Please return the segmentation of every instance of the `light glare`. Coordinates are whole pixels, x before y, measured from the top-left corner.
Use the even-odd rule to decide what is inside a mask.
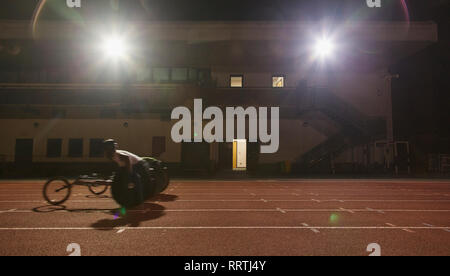
[[[113,58],[122,58],[126,55],[127,51],[127,49],[126,45],[124,41],[121,37],[116,36],[112,36],[112,37],[105,39],[103,43],[103,49],[108,57]]]
[[[329,39],[327,38],[323,38],[319,40],[318,40],[315,47],[316,56],[319,57],[323,58],[328,56],[332,54],[335,48],[335,46],[333,42]]]

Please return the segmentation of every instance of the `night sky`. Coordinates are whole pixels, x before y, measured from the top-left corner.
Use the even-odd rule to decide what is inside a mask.
[[[367,8],[365,0],[242,0],[123,0],[82,0],[81,14],[88,15],[93,18],[112,13],[120,14],[128,18],[154,20],[315,20],[325,18],[362,20],[404,20],[405,16],[402,1],[382,0],[382,8],[371,9]],[[444,13],[449,4],[449,0],[406,0],[410,15],[412,20],[430,20],[436,17],[438,12]],[[0,19],[30,19],[38,0],[1,0]],[[66,0],[47,0],[50,7],[64,4]],[[55,10],[51,11],[47,10],[47,18],[62,18]],[[119,10],[115,9],[111,2],[119,1]]]

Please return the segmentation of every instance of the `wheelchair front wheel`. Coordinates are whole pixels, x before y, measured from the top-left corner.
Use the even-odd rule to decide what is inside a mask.
[[[54,205],[59,205],[67,201],[70,196],[71,192],[71,185],[68,180],[62,177],[58,177],[48,180],[45,184],[43,190],[43,194],[44,198],[49,204]]]

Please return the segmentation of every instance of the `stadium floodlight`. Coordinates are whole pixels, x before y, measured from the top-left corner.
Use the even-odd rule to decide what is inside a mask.
[[[112,36],[104,38],[101,46],[102,50],[108,58],[116,59],[120,59],[125,58],[128,52],[128,47],[124,38],[120,36],[116,35],[112,35]]]
[[[319,39],[316,42],[314,50],[316,59],[317,58],[321,58],[322,59],[328,57],[334,52],[335,48],[335,43],[329,38],[323,37]]]

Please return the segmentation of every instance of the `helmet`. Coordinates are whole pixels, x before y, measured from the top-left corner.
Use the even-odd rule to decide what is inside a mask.
[[[118,145],[116,141],[113,139],[106,139],[108,140],[104,140],[103,143],[104,148],[111,147],[116,147]]]

